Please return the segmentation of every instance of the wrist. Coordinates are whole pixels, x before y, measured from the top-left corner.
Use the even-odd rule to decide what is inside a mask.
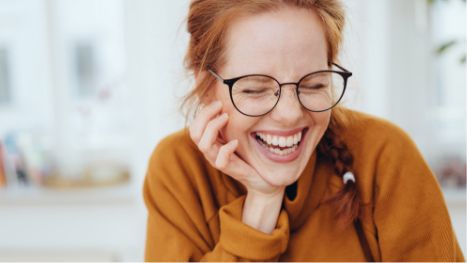
[[[247,189],[247,197],[249,197],[252,199],[258,200],[260,202],[265,202],[267,203],[272,201],[273,200],[281,199],[283,197],[285,190],[285,186],[280,186],[282,187],[277,187],[277,188],[268,192],[264,192],[253,189]]]
[[[276,191],[268,193],[259,192],[255,191],[248,190],[247,195],[245,201],[254,206],[257,208],[260,208],[265,207],[270,208],[278,206],[280,207],[282,203],[283,198],[285,191],[285,187],[282,187]]]
[[[269,193],[265,193],[253,191],[248,191],[243,208],[242,221],[246,224],[254,228],[266,233],[270,234],[274,229],[276,225],[279,214],[281,209],[283,197],[285,191],[285,187],[281,187],[276,191]]]

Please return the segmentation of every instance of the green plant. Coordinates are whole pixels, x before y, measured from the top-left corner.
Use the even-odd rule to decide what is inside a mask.
[[[436,47],[435,52],[438,56],[440,56],[446,53],[450,50],[455,46],[462,45],[464,48],[466,44],[466,40],[465,38],[463,39],[452,39],[444,42],[440,44],[440,45]],[[459,59],[459,63],[460,63],[465,65],[467,57],[465,52],[464,52]],[[452,0],[427,0],[430,6],[437,2],[447,2]],[[465,4],[467,0],[459,0],[461,1]]]

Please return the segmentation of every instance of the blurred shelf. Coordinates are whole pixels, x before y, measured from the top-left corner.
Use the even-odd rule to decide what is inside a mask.
[[[19,262],[20,261],[43,261],[41,262],[50,261],[79,261],[84,262],[96,261],[105,262],[116,262],[120,261],[118,256],[116,252],[104,250],[92,249],[77,249],[73,250],[69,249],[68,250],[50,249],[46,250],[34,249],[25,249],[12,248],[8,249],[0,249],[0,261],[4,262],[7,261]]]
[[[133,204],[137,202],[130,184],[123,185],[109,187],[89,188],[65,189],[59,189],[35,187],[14,187],[0,189],[0,206],[17,206],[56,205],[98,205],[121,204]]]
[[[35,187],[12,187],[0,188],[0,206],[35,205],[91,205],[114,204],[134,204],[142,201],[142,194],[140,198],[135,197],[135,193],[131,184],[127,184],[116,186],[88,188],[59,189]],[[460,205],[465,206],[467,202],[466,199],[466,189],[450,188],[443,188],[442,191],[445,199],[448,205]]]

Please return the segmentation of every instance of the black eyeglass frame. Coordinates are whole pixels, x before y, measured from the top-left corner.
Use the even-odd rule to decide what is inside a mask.
[[[296,85],[296,92],[298,100],[302,107],[312,112],[323,112],[331,109],[337,105],[341,100],[344,96],[347,84],[348,78],[352,76],[353,73],[341,66],[335,63],[330,63],[335,66],[342,71],[332,70],[321,70],[309,73],[304,76],[297,82],[292,82],[280,83],[278,80],[271,76],[263,74],[250,74],[228,79],[225,79],[215,72],[212,68],[208,68],[208,71],[218,80],[229,87],[229,93],[231,101],[234,106],[238,111],[244,115],[251,117],[260,117],[266,115],[272,111],[276,106],[279,102],[282,91],[282,86],[289,85]],[[270,110],[263,114],[257,115],[253,115],[247,114],[241,111],[236,105],[233,99],[232,90],[235,83],[239,80],[246,77],[250,77],[253,76],[257,76],[268,77],[274,80],[279,86],[279,92],[277,100],[273,107]],[[300,82],[306,78],[312,75],[320,73],[325,73],[327,72],[339,74],[344,80],[344,85],[342,93],[337,101],[330,107],[326,109],[317,111],[316,110],[312,110],[303,105],[302,101],[300,100],[299,91]]]

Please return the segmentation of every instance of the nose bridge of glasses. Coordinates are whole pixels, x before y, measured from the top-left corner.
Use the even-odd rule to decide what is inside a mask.
[[[287,82],[285,83],[279,83],[280,91],[281,95],[277,97],[278,101],[276,103],[274,112],[276,112],[275,114],[283,115],[288,117],[283,117],[289,119],[294,119],[301,114],[301,104],[298,98],[297,89],[299,83],[295,82]],[[283,88],[287,86],[294,87],[290,89],[288,95]]]
[[[282,88],[285,86],[293,86],[295,87],[295,91],[298,87],[299,83],[297,82],[287,82],[283,83],[278,83],[278,84],[280,88],[282,94]]]
[[[296,87],[300,84],[297,82],[286,82],[284,83],[278,83],[281,88],[284,86],[290,85],[294,85]]]

